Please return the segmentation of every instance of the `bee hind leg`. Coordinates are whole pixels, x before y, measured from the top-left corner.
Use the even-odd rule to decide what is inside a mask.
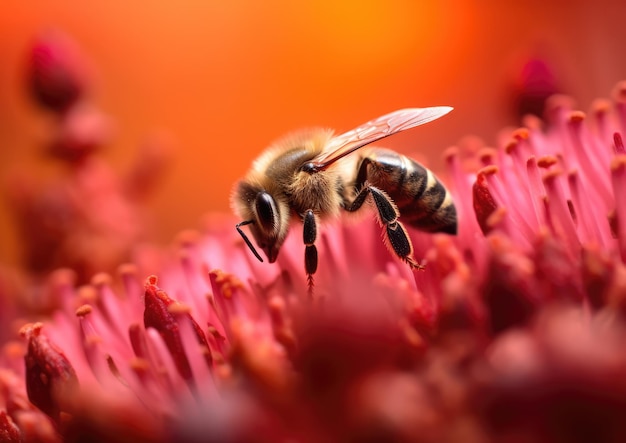
[[[413,249],[411,241],[403,224],[398,220],[399,212],[396,205],[385,192],[377,188],[366,183],[357,194],[353,202],[345,205],[346,210],[353,212],[361,208],[368,195],[371,195],[376,207],[379,219],[385,230],[386,245],[392,251],[402,260],[408,264],[413,269],[423,269],[424,267],[416,262],[413,256]]]
[[[303,220],[303,241],[305,245],[305,270],[307,274],[307,280],[309,289],[309,293],[312,293],[312,289],[314,284],[313,275],[316,272],[318,264],[318,254],[315,244],[317,233],[317,225],[314,213],[310,208],[304,213]]]

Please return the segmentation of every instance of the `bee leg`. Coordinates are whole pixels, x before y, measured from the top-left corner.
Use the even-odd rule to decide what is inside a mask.
[[[368,195],[371,195],[376,207],[381,224],[384,225],[388,247],[402,260],[406,262],[412,269],[423,269],[424,267],[416,262],[413,256],[413,248],[409,237],[402,223],[398,220],[399,214],[397,207],[385,192],[371,185],[365,184],[358,193],[353,202],[345,206],[348,211],[353,212],[361,208]]]
[[[303,220],[303,239],[305,246],[305,268],[307,275],[307,279],[309,287],[309,291],[312,291],[313,283],[313,274],[316,272],[318,263],[318,256],[317,249],[314,243],[317,235],[317,228],[315,216],[312,210],[310,209],[304,213]]]

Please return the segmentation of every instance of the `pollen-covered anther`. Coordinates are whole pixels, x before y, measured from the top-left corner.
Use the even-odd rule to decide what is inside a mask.
[[[537,159],[537,166],[544,169],[548,169],[558,163],[558,158],[552,155],[547,155],[541,157]]]
[[[582,124],[586,117],[585,113],[581,111],[572,111],[569,116],[568,121],[573,124],[578,125]]]
[[[514,131],[512,135],[513,139],[519,142],[528,140],[530,136],[529,130],[526,128],[519,128]]]
[[[211,270],[210,273],[211,278],[219,288],[222,295],[226,298],[231,298],[235,291],[243,288],[243,283],[233,275],[229,273],[225,272],[221,270]]]
[[[75,313],[77,317],[84,317],[88,315],[92,312],[92,306],[88,304],[83,304],[85,305],[82,305],[78,308],[77,309]]]

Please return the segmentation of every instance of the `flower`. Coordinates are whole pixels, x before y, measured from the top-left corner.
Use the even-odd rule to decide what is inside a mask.
[[[33,97],[40,105],[56,113],[63,113],[83,98],[86,94],[91,82],[88,68],[74,42],[57,30],[48,30],[37,37],[32,46],[29,56],[26,75],[29,81],[28,85]]]
[[[37,175],[16,168],[5,187],[23,242],[25,268],[34,279],[43,279],[51,271],[60,267],[72,267],[82,284],[97,272],[113,271],[119,263],[130,260],[138,244],[147,238],[147,218],[139,205],[153,189],[163,173],[168,157],[168,141],[163,137],[150,137],[138,151],[136,164],[132,165],[127,174],[118,174],[97,153],[110,142],[113,132],[111,119],[90,101],[92,80],[84,59],[73,42],[59,31],[49,30],[38,37],[30,51],[27,68],[30,88],[37,103],[51,112],[50,138],[46,140],[43,154],[63,163],[66,174],[55,181],[41,184]],[[47,305],[40,298],[36,303]]]
[[[548,103],[546,122],[528,116],[523,129],[503,132],[498,150],[469,140],[445,153],[460,222],[458,237],[411,232],[416,254],[426,265],[426,271],[412,270],[387,251],[374,220],[326,225],[318,238],[320,261],[313,298],[308,294],[301,237],[289,235],[275,264],[259,263],[236,233],[231,217],[208,217],[202,232],[182,232],[174,249],[140,257],[136,265],[121,265],[116,277],[101,272],[84,284],[74,270],[60,269],[49,275],[44,288],[60,305],[47,320],[27,323],[21,330],[23,341],[8,345],[2,357],[8,375],[1,377],[0,430],[9,440],[29,436],[34,422],[42,424],[40,439],[74,441],[366,441],[475,442],[536,441],[624,441],[626,429],[622,419],[626,410],[625,298],[626,292],[626,203],[617,196],[626,179],[626,154],[621,138],[626,126],[626,83],[617,86],[612,103],[597,102],[589,118],[570,108],[570,101],[558,96]]]

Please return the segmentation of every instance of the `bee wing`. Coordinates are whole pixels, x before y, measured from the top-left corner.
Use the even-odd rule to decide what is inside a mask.
[[[319,169],[324,169],[341,158],[371,143],[394,134],[435,120],[450,112],[454,108],[446,106],[418,108],[406,108],[382,116],[368,122],[352,130],[332,138],[329,142],[324,151],[314,162]]]

